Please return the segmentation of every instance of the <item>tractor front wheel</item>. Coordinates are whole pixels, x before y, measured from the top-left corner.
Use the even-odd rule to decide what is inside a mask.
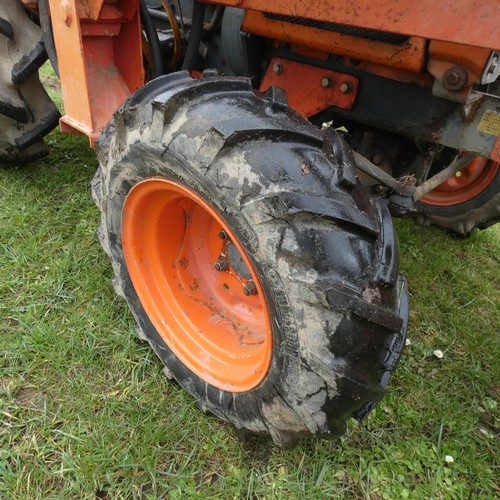
[[[384,395],[390,374],[400,357],[406,330],[408,309],[406,283],[398,272],[398,257],[391,217],[382,201],[369,199],[356,179],[352,154],[333,130],[323,134],[287,106],[285,96],[274,87],[264,96],[253,90],[248,79],[222,78],[208,72],[203,79],[194,80],[185,72],[155,79],[128,100],[100,137],[98,152],[101,165],[93,184],[94,197],[102,213],[101,243],[113,262],[116,291],[126,299],[139,325],[140,336],[147,339],[166,367],[166,372],[195,397],[199,405],[232,424],[244,433],[269,434],[278,446],[292,446],[301,436],[332,437],[343,434],[347,418],[364,418]]]

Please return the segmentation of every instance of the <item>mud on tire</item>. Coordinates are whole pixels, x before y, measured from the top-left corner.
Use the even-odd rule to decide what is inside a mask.
[[[22,3],[18,0],[0,1],[0,163],[21,163],[35,160],[48,152],[42,137],[57,126],[60,114],[41,84],[38,75],[38,69],[47,59],[40,28],[31,20]]]
[[[202,80],[193,80],[184,72],[155,79],[128,100],[102,134],[98,148],[100,167],[93,182],[93,196],[103,216],[99,234],[103,248],[110,257],[115,273],[115,289],[128,303],[138,323],[141,337],[147,339],[172,376],[196,399],[200,407],[233,424],[240,432],[269,435],[278,446],[291,446],[301,437],[331,438],[342,434],[349,417],[364,418],[384,395],[389,378],[401,354],[407,325],[408,301],[405,280],[398,274],[398,253],[390,215],[382,202],[367,198],[355,176],[351,152],[334,131],[320,132],[288,107],[285,95],[273,87],[263,96],[253,90],[248,79],[222,78],[208,71]],[[148,313],[131,280],[122,242],[123,210],[132,189],[140,183],[157,178],[183,187],[208,203],[241,244],[259,280],[272,323],[272,360],[261,382],[247,390],[236,390],[209,382],[180,360]]]

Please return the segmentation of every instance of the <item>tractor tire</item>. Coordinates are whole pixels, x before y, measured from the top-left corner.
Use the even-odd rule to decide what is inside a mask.
[[[401,356],[407,326],[408,304],[406,281],[398,274],[398,252],[391,218],[383,201],[368,198],[356,178],[352,154],[336,132],[321,132],[288,107],[283,92],[272,87],[264,96],[253,90],[249,79],[221,77],[207,70],[203,79],[193,80],[186,71],[153,80],[127,101],[101,135],[97,149],[100,167],[93,181],[93,195],[103,217],[98,236],[113,265],[115,290],[127,301],[139,327],[139,336],[147,340],[164,364],[167,376],[175,378],[197,401],[200,407],[233,424],[239,435],[258,434],[270,435],[278,446],[291,447],[302,437],[330,438],[342,435],[349,417],[364,418],[384,395],[390,374]]]
[[[40,29],[30,18],[22,3],[18,0],[0,2],[0,163],[13,164],[29,162],[39,158],[48,152],[43,140],[44,136],[57,126],[60,114],[40,82],[37,71],[47,58]]]
[[[474,228],[484,229],[492,225],[500,220],[500,163],[481,157],[477,157],[465,168],[457,172],[457,175],[450,178],[429,194],[420,199],[417,205],[418,216],[416,220],[423,225],[435,225],[446,229],[465,237],[469,236]]]

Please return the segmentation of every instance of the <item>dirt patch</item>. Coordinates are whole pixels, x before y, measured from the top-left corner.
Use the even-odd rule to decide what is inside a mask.
[[[9,391],[14,385],[15,381],[16,380],[12,377],[7,376],[5,377],[0,377],[0,391],[5,392]]]
[[[363,298],[369,302],[373,303],[374,302],[380,302],[381,298],[381,295],[379,290],[375,288],[374,289],[370,288],[368,288],[364,290],[362,294]]]
[[[46,398],[44,394],[36,389],[35,387],[25,387],[21,388],[15,398],[15,402],[20,406],[27,408],[37,409],[42,410],[45,406],[45,402]]]

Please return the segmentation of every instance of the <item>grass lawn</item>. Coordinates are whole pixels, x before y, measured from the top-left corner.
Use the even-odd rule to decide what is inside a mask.
[[[90,197],[89,184],[97,165],[85,137],[63,136],[57,130],[47,137],[51,155],[35,164],[20,168],[0,168],[0,477],[0,498],[263,498],[335,497],[340,498],[498,498],[499,366],[499,293],[500,227],[474,233],[470,239],[459,239],[432,228],[421,228],[411,221],[397,221],[401,250],[401,266],[409,281],[411,296],[410,342],[389,387],[389,394],[363,424],[352,422],[345,437],[335,442],[306,441],[292,451],[277,450],[268,440],[255,439],[241,444],[229,425],[201,412],[188,394],[163,376],[161,364],[147,346],[134,336],[134,322],[125,304],[113,293],[111,267],[94,234],[100,217]],[[440,359],[433,351],[443,351]]]

